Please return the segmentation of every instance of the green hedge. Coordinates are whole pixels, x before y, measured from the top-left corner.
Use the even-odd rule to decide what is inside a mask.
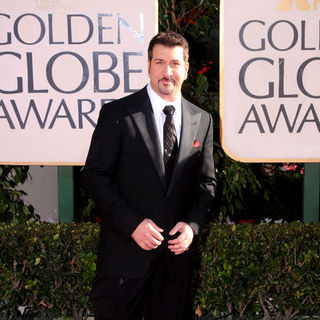
[[[35,222],[37,223],[0,225],[0,313],[4,311],[8,312],[10,316],[14,315],[16,310],[19,306],[26,307],[25,313],[40,314],[44,317],[68,316],[78,320],[88,313],[90,287],[95,273],[96,250],[98,238],[98,226],[94,224],[52,224]]]
[[[198,306],[198,313],[214,315],[228,314],[233,313],[234,318],[253,319],[301,319],[301,316],[320,316],[320,223],[314,224],[291,223],[278,225],[239,225],[235,226],[223,225],[218,226],[213,224],[209,227],[207,239],[202,245],[201,264],[199,272],[199,286],[197,290],[195,301]]]
[[[283,319],[297,319],[301,316],[314,316],[320,314],[320,224],[310,224],[294,223],[278,225],[239,225],[235,226],[210,224],[205,231],[206,237],[198,243],[201,255],[200,264],[196,270],[193,291],[194,312],[202,319],[211,319],[232,314],[232,319]],[[63,316],[79,319],[88,315],[90,306],[89,302],[90,286],[94,276],[99,226],[95,224],[53,224],[35,222],[24,224],[0,224],[0,314],[6,312],[9,316],[14,316],[18,307],[25,307],[25,313],[40,314],[44,317],[54,317]]]

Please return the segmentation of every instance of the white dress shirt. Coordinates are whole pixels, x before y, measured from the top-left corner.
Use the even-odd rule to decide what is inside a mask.
[[[163,127],[165,120],[166,116],[163,111],[163,110],[166,105],[170,105],[174,106],[175,110],[173,117],[173,121],[175,126],[177,138],[177,143],[179,147],[180,140],[181,128],[182,121],[181,98],[181,92],[175,101],[171,102],[166,101],[159,96],[151,87],[150,82],[147,86],[147,91],[150,99],[154,114],[159,139],[161,147],[162,153],[163,155]]]

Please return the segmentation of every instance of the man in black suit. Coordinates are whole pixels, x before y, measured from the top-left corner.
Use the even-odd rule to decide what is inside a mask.
[[[151,40],[148,50],[148,68],[150,83],[138,92],[103,106],[93,136],[84,171],[88,189],[101,213],[102,219],[96,278],[93,284],[92,301],[94,306],[96,319],[131,320],[141,300],[145,301],[145,320],[175,320],[184,319],[184,310],[190,272],[194,238],[198,233],[208,211],[210,202],[214,195],[216,183],[213,160],[213,126],[211,116],[186,100],[181,95],[181,87],[188,74],[188,43],[181,35],[174,33],[160,33]]]

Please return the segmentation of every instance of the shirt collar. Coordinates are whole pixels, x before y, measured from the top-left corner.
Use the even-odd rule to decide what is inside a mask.
[[[175,115],[181,115],[181,94],[180,92],[176,100],[172,102],[169,102],[163,99],[154,91],[149,83],[147,86],[147,90],[152,106],[153,110],[156,115],[158,114],[158,115],[162,113],[163,109],[166,105],[173,105],[175,109]]]

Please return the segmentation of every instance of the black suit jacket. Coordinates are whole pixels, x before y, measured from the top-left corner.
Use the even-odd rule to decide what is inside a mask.
[[[168,234],[177,222],[182,221],[189,223],[197,234],[208,211],[210,201],[213,197],[216,183],[214,172],[213,153],[213,128],[212,119],[209,114],[182,98],[182,125],[179,149],[170,185],[166,185],[164,166],[151,103],[145,88],[127,97],[114,101],[103,106],[93,136],[84,171],[88,190],[101,213],[102,219],[98,258],[97,273],[101,275],[105,272],[136,278],[144,275],[149,267],[152,256],[161,251],[165,252],[172,276],[182,278],[186,276],[189,270],[191,250],[176,256],[167,249]],[[159,249],[148,251],[141,249],[131,237],[132,232],[145,218],[149,218],[162,228],[165,239]]]

